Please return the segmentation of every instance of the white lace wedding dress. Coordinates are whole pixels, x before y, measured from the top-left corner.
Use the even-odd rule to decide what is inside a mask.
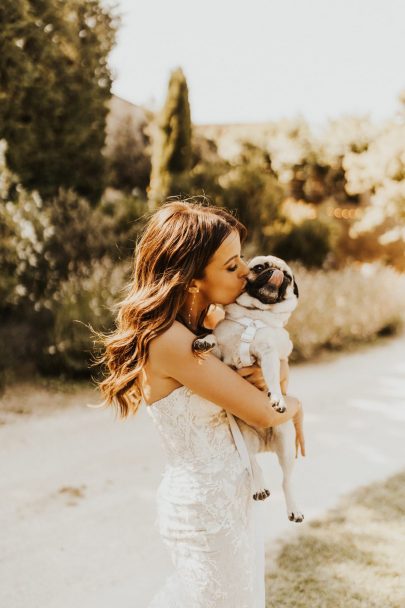
[[[163,398],[146,407],[160,435],[167,457],[167,465],[157,493],[157,525],[163,540],[169,551],[174,567],[174,572],[154,597],[148,608],[265,608],[264,571],[264,544],[259,523],[261,519],[261,503],[253,500],[251,471],[246,459],[246,445],[240,443],[240,436],[235,437],[235,419],[219,406],[195,394],[185,386],[181,386]]]

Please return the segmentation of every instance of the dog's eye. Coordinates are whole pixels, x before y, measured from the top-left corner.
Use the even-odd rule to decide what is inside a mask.
[[[258,271],[259,272],[263,270],[265,268],[263,264],[259,264],[253,267],[253,269],[254,271]]]

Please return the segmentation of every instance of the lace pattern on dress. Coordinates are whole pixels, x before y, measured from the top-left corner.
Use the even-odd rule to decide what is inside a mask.
[[[161,438],[168,461],[157,494],[157,518],[155,523],[170,554],[175,570],[148,608],[264,608],[264,604],[258,603],[257,583],[259,559],[255,539],[254,502],[251,495],[251,478],[242,461],[235,445],[225,410],[195,394],[185,386],[176,389],[166,397],[146,407]]]

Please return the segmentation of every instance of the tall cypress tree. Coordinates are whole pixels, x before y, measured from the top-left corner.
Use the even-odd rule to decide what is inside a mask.
[[[37,189],[45,198],[53,196],[60,187],[71,188],[95,202],[103,191],[104,161],[102,150],[104,145],[107,105],[110,96],[111,74],[106,60],[115,40],[116,21],[111,13],[103,7],[100,0],[2,0],[0,7],[0,29],[2,33],[0,45],[0,139],[5,138],[8,144],[7,164],[19,177],[24,186],[29,189]]]
[[[152,159],[152,170],[149,194],[149,209],[153,210],[162,203],[167,196],[177,194],[176,185],[189,169],[191,164],[191,121],[187,82],[183,72],[180,67],[171,73],[166,101],[159,118],[157,128],[155,128],[155,138]]]

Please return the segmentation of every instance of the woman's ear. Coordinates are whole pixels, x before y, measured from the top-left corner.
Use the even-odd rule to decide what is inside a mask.
[[[199,287],[196,285],[192,285],[188,287],[187,291],[194,294],[199,292]]]

